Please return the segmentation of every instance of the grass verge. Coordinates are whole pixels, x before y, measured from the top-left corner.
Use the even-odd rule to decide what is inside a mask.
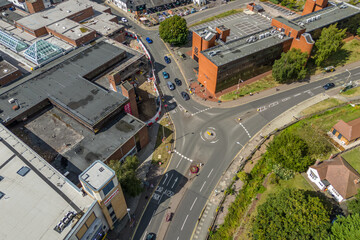
[[[174,134],[172,124],[170,119],[165,117],[163,117],[161,121],[158,123],[160,124],[157,136],[156,143],[152,158],[152,162],[156,164],[162,163],[162,166],[166,166],[167,161],[170,159],[171,155],[172,154],[167,151],[171,150],[171,146],[174,140]]]
[[[347,97],[352,97],[359,96],[360,94],[360,87],[354,87],[356,88],[352,88],[344,92],[343,92],[339,94]]]
[[[275,87],[281,84],[275,81],[271,74],[268,74],[270,75],[264,77],[259,80],[241,87],[239,90],[235,90],[231,92],[225,94],[220,97],[221,102],[222,101],[228,101],[235,100],[239,98],[247,95],[251,93],[255,93],[258,92]]]
[[[341,155],[358,173],[360,173],[360,162],[359,158],[360,154],[360,148],[356,148],[352,150]]]
[[[243,11],[243,9],[233,9],[228,11],[206,19],[200,21],[196,23],[192,24],[189,26],[187,27],[189,28],[205,23],[216,20],[217,19],[232,15],[234,15],[235,14]]]
[[[344,102],[338,99],[334,98],[328,98],[330,99],[326,99],[310,107],[303,110],[300,114],[303,116],[304,116],[316,113],[316,112],[320,112],[327,109],[343,104]]]

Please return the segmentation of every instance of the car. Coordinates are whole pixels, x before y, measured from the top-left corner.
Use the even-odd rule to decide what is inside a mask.
[[[125,23],[129,21],[125,18],[123,17],[122,16],[121,21]]]
[[[173,217],[173,213],[171,212],[166,215],[166,220],[167,222],[171,221]]]
[[[189,100],[190,98],[189,94],[185,92],[181,92],[181,95],[185,101]]]
[[[171,91],[173,91],[175,89],[175,85],[171,82],[169,81],[168,80],[167,85],[170,90]]]
[[[180,80],[177,78],[174,79],[176,85],[179,86],[183,85],[182,84],[181,80]]]
[[[194,9],[193,7],[191,10],[191,13],[195,13],[196,11],[195,7]]]
[[[169,78],[169,74],[165,71],[162,72],[164,78],[167,79]]]
[[[339,92],[344,92],[354,87],[353,86],[352,84],[346,86]]]
[[[322,87],[326,90],[330,89],[331,88],[335,87],[335,84],[333,83],[328,83],[326,84]]]
[[[151,39],[148,37],[147,36],[146,40],[149,44],[153,43],[152,39]]]
[[[207,9],[209,7],[206,6],[199,9],[201,10],[198,11],[202,11]]]
[[[326,72],[331,72],[335,71],[335,67],[333,66],[327,66],[329,67],[325,67],[324,70]]]
[[[156,237],[155,233],[148,233],[146,237],[146,240],[155,240],[156,238]]]
[[[164,59],[167,64],[170,64],[171,63],[171,59],[167,56],[164,56]]]

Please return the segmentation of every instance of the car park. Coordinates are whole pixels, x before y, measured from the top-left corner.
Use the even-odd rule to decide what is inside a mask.
[[[151,39],[148,37],[147,36],[146,40],[149,44],[153,43],[152,39]]]
[[[179,78],[174,78],[176,79],[174,80],[176,85],[179,86],[183,85],[182,84],[181,80],[177,79]]]
[[[169,78],[169,74],[165,71],[162,72],[164,79],[168,79]]]
[[[185,101],[189,100],[190,98],[189,94],[185,92],[181,92],[181,95]]]
[[[164,59],[167,64],[170,64],[171,63],[171,59],[167,56],[164,56]]]
[[[335,87],[335,84],[333,83],[328,83],[326,84],[322,87],[326,90],[330,89],[331,88]]]
[[[173,91],[175,89],[175,85],[171,82],[169,81],[168,80],[167,85],[170,90],[171,91]]]

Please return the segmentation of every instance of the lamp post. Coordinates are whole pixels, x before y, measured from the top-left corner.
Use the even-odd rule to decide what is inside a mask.
[[[239,86],[240,82],[243,82],[241,81],[243,80],[239,79],[238,83],[237,92],[239,90]]]
[[[127,211],[130,222],[131,221],[130,210],[130,208],[127,208]]]
[[[351,75],[351,73],[347,68],[346,70],[349,74],[349,75],[346,82],[347,82],[346,85],[347,87],[349,79]]]

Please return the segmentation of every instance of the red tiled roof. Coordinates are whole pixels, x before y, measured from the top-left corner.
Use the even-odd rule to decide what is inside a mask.
[[[360,182],[357,184],[355,184],[354,180],[360,179],[360,174],[356,170],[352,168],[350,164],[343,159],[339,154],[336,158],[329,160],[323,162],[316,166],[314,165],[309,167],[317,170],[321,180],[326,179],[336,190],[344,199],[354,196],[357,192],[358,188],[360,188]]]
[[[359,118],[357,119],[356,119],[347,123],[346,123],[342,120],[335,124],[333,128],[334,128],[343,136],[349,141],[351,141],[360,137],[360,118]]]

